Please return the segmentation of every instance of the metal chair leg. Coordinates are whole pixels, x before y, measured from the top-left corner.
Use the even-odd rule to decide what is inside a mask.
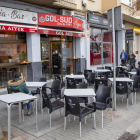
[[[113,110],[112,112],[113,109],[111,107],[111,118],[113,122]]]
[[[127,98],[127,110],[128,108],[129,98]]]
[[[75,120],[75,115],[74,117],[74,122]]]
[[[68,115],[69,123],[70,121],[70,116]]]
[[[136,90],[135,92],[135,105],[136,103]]]
[[[81,137],[81,121],[80,123],[80,139]]]
[[[64,132],[66,128],[66,117],[64,117]]]
[[[44,121],[44,109],[42,109],[42,121]]]
[[[59,109],[60,111],[60,118],[61,116],[61,109]]]
[[[132,93],[132,106],[133,104],[133,91]]]
[[[50,115],[50,129],[51,127],[51,113]]]
[[[123,103],[124,96],[123,94],[122,101]]]
[[[22,121],[24,124],[24,109],[22,109]]]
[[[103,128],[103,109],[102,111],[102,130]]]
[[[94,129],[96,129],[96,124],[95,115],[95,111],[94,113]]]
[[[85,125],[86,123],[86,119],[87,115],[85,118]]]

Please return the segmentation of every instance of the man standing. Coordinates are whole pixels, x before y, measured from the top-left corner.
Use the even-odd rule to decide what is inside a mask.
[[[134,69],[135,67],[135,59],[136,61],[135,57],[136,57],[134,53],[133,54],[131,50],[130,52],[129,63],[132,67],[133,66]]]
[[[121,55],[120,53],[120,57],[122,64],[122,65],[126,65],[126,61],[128,60],[128,56],[127,51],[126,53],[124,49],[123,48]]]

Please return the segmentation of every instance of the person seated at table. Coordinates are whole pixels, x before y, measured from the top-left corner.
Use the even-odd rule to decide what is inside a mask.
[[[137,75],[140,76],[140,61],[138,62]]]
[[[16,72],[16,73],[13,80],[9,80],[8,82],[8,86],[9,85],[11,89],[20,90],[20,92],[25,93],[30,95],[31,94],[31,90],[30,92],[27,86],[26,87],[26,82],[25,78],[24,78],[22,73],[20,72]],[[29,104],[28,102],[27,107],[28,112],[27,115],[30,116],[32,114],[30,102]]]

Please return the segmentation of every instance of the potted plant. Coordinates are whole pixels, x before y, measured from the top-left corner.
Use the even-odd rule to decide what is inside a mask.
[[[26,54],[23,50],[20,55],[19,53],[19,58],[20,62],[23,62],[25,58]]]
[[[9,62],[10,64],[11,62],[12,56],[10,55],[8,56]]]

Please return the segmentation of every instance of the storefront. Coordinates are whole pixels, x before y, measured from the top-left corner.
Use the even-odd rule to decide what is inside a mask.
[[[23,73],[26,78],[27,79],[28,79],[27,68],[27,64],[32,62],[28,62],[28,60],[27,53],[28,55],[27,48],[26,33],[37,33],[37,13],[20,10],[3,7],[0,7],[0,51],[0,69],[1,71],[5,70],[5,74],[1,75],[1,81],[8,79],[7,78],[6,72],[9,71],[14,71],[12,72],[20,71]],[[12,77],[11,75],[10,79]],[[5,77],[2,76],[4,75]],[[3,87],[2,83],[1,84]]]
[[[108,29],[108,20],[105,18],[101,16],[96,15],[91,13],[88,13],[87,16],[88,27],[87,28],[87,65],[87,69],[95,69],[100,66],[112,66],[113,60],[113,43],[112,32],[109,32]],[[118,65],[121,63],[120,60],[120,54],[123,48],[125,48],[125,27],[124,25],[124,29],[120,30],[121,31],[116,31],[115,36],[115,45],[116,51],[115,49],[116,55],[116,65]]]
[[[81,37],[84,37],[84,31],[83,33],[84,28],[83,25],[83,21],[73,17],[69,16],[57,15],[49,14],[45,14],[39,13],[39,23],[38,21],[39,26],[40,27],[38,27],[41,39],[41,58],[43,62],[42,65],[42,72],[43,76],[46,76],[46,73],[50,73],[52,75],[58,74],[63,76],[64,75],[72,73],[76,73],[76,70],[75,61],[79,59],[75,57],[75,50],[73,46],[74,46],[74,40]]]
[[[113,54],[112,43],[112,33],[109,33],[108,30],[108,20],[106,18],[90,13],[88,13],[87,16],[88,23],[90,28],[89,29],[88,31],[89,35],[89,46],[90,46],[88,50],[87,49],[87,54],[90,54],[88,55],[87,56],[87,67],[91,69],[93,68],[94,69],[98,66],[103,66],[104,64],[111,65],[112,61],[113,61],[113,57],[112,52]]]

